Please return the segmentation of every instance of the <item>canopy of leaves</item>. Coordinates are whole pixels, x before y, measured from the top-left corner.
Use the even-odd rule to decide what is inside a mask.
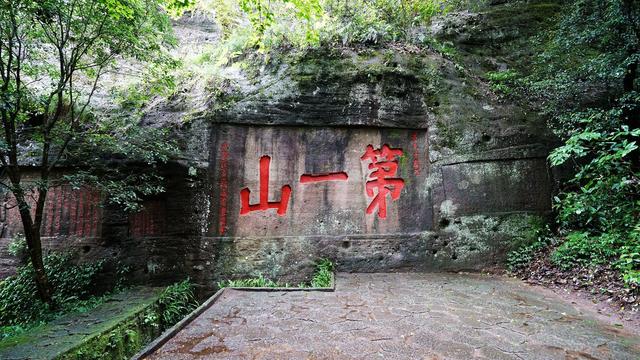
[[[110,199],[134,209],[141,196],[162,191],[158,176],[148,169],[144,174],[120,174],[112,167],[105,166],[112,160],[124,160],[152,165],[167,160],[176,149],[172,142],[167,142],[167,131],[141,128],[138,123],[139,118],[116,116],[94,106],[95,93],[101,90],[101,79],[125,60],[154,65],[172,63],[166,50],[175,44],[169,19],[163,7],[176,14],[191,4],[187,1],[137,0],[52,0],[30,1],[0,0],[0,71],[2,75],[2,91],[0,98],[5,135],[0,141],[0,154],[5,165],[10,162],[11,154],[15,154],[20,165],[41,165],[43,177],[56,166],[71,163],[81,170],[73,179],[77,185],[80,179],[89,180],[92,185],[114,192]],[[51,186],[49,182],[43,181],[42,187]]]
[[[256,46],[263,52],[280,47],[291,47],[304,48],[311,47],[362,44],[374,45],[389,42],[423,42],[427,40],[424,27],[428,25],[432,17],[475,2],[460,0],[317,0],[223,0],[217,1],[206,0],[195,3],[195,8],[213,13],[227,38],[241,39],[246,47]]]

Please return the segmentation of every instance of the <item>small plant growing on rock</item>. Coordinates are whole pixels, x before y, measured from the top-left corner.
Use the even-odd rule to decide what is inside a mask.
[[[512,70],[507,70],[503,71],[488,72],[486,75],[491,84],[491,89],[495,92],[502,95],[509,96],[513,94],[515,90],[518,85],[518,79],[520,75],[516,71]]]
[[[311,287],[318,288],[331,287],[332,276],[334,268],[334,264],[328,259],[321,259],[316,265],[316,269],[315,273],[311,282]]]
[[[288,287],[287,284],[281,285],[267,278],[265,278],[263,274],[259,274],[258,277],[246,279],[230,280],[224,280],[217,283],[218,288],[233,287],[266,287],[270,288],[283,287]]]
[[[310,283],[302,283],[297,286],[299,288],[325,288],[331,286],[332,276],[334,269],[333,263],[328,259],[320,259],[315,266],[315,271]],[[244,287],[267,288],[287,288],[291,287],[289,283],[281,284],[267,278],[262,274],[259,274],[258,277],[245,279],[231,280],[224,280],[216,283],[220,289],[228,287]]]

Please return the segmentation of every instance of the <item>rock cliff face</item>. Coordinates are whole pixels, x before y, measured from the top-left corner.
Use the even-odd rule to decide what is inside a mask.
[[[178,136],[184,150],[184,157],[168,168],[168,193],[149,201],[144,212],[127,216],[113,209],[104,209],[97,248],[110,248],[142,278],[165,280],[187,275],[210,287],[216,279],[248,276],[259,272],[288,283],[299,281],[311,271],[313,261],[323,257],[334,259],[340,271],[446,270],[476,270],[500,265],[508,250],[532,236],[530,228],[550,211],[553,179],[545,159],[553,142],[542,118],[525,105],[505,102],[493,93],[483,76],[486,71],[512,67],[520,43],[545,23],[538,13],[520,7],[536,6],[553,9],[553,4],[506,3],[489,7],[483,14],[452,14],[433,23],[432,34],[437,41],[448,41],[457,49],[454,55],[408,48],[320,50],[275,58],[268,66],[246,58],[243,69],[228,67],[221,78],[205,79],[169,102],[160,102],[147,109],[146,124],[179,124]],[[179,34],[196,32],[203,43],[217,36],[205,37],[210,24],[199,27],[193,19],[175,24]]]

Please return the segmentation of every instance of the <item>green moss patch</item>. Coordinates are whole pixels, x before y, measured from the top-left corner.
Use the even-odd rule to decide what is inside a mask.
[[[121,292],[89,312],[69,314],[54,321],[25,333],[0,342],[0,358],[7,359],[128,359],[143,347],[192,310],[197,305],[193,297],[191,286],[187,281],[172,286],[164,290],[157,288],[135,288]]]

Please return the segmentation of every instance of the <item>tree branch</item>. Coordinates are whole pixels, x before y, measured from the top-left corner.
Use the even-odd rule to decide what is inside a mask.
[[[77,115],[76,118],[72,119],[71,126],[71,131],[64,140],[63,144],[59,150],[56,157],[54,161],[52,161],[49,167],[49,171],[53,169],[63,156],[66,149],[69,143],[75,135],[75,128],[78,124],[81,118],[90,102],[92,97],[96,90],[98,81],[107,62],[106,59],[98,70],[92,86],[91,90],[87,97],[86,101]]]

